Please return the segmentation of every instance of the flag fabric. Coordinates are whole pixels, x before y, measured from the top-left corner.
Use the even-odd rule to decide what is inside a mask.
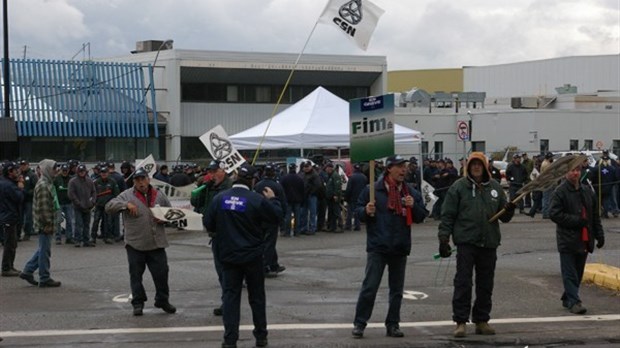
[[[361,49],[366,50],[368,46],[370,39],[376,27],[378,21],[384,12],[383,10],[368,0],[329,0],[319,19],[319,22],[333,26],[357,44]]]
[[[430,212],[433,208],[434,204],[437,202],[438,198],[434,193],[435,189],[427,182],[423,180],[422,179],[421,187],[421,191],[425,205],[426,210]]]
[[[186,230],[200,231],[203,229],[202,220],[202,214],[197,213],[189,209],[170,207],[161,207],[157,206],[157,207],[150,208],[155,218],[175,225],[179,228]]]
[[[189,200],[191,196],[191,192],[197,187],[196,184],[192,184],[180,187],[176,187],[169,184],[165,182],[152,178],[150,181],[151,185],[161,191],[171,200]]]
[[[148,156],[143,160],[135,165],[136,169],[141,167],[145,169],[148,173],[150,178],[151,177],[156,173],[156,163],[152,154]]]
[[[225,172],[229,174],[244,163],[246,161],[234,147],[230,141],[226,132],[221,125],[218,125],[199,137],[199,139],[207,149],[214,159],[218,160],[225,164]]]

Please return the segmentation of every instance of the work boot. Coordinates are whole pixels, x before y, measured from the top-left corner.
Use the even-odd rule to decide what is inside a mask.
[[[389,326],[388,328],[387,326],[386,336],[391,337],[395,337],[399,338],[400,337],[404,337],[404,334],[398,327],[394,326]]]
[[[26,280],[29,284],[33,285],[38,286],[38,282],[35,280],[33,275],[22,272],[20,272],[19,277],[20,278]]]
[[[216,316],[221,316],[223,315],[223,311],[222,306],[219,307],[214,309],[213,311],[213,315]]]
[[[352,334],[353,338],[362,338],[363,336],[364,331],[364,327],[360,325],[355,325],[353,331],[352,329]]]
[[[495,330],[486,322],[478,322],[480,323],[476,323],[476,327],[475,332],[476,334],[485,335],[495,335]]]
[[[133,315],[136,316],[141,316],[143,315],[143,311],[144,305],[143,303],[138,303],[133,305]]]
[[[15,277],[19,276],[20,272],[14,269],[10,269],[8,270],[4,270],[1,272],[1,276],[4,277]]]
[[[260,339],[256,339],[255,346],[258,347],[266,347],[268,344],[268,339],[266,338],[262,338]]]
[[[46,287],[59,287],[61,286],[61,282],[53,280],[51,278],[46,281],[42,282],[39,282],[38,286],[41,288]]]
[[[459,338],[466,337],[466,323],[457,323],[457,326],[453,333],[454,337],[455,337]]]
[[[169,314],[172,314],[176,312],[176,307],[167,302],[157,303],[157,301],[154,305],[156,308],[160,308]]]
[[[588,311],[587,310],[586,308],[582,306],[581,302],[579,302],[575,304],[569,309],[570,313],[577,314],[584,314]]]

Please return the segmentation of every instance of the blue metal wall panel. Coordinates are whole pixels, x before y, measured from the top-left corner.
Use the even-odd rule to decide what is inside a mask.
[[[144,100],[145,96],[143,67],[139,64],[36,60],[11,60],[11,96],[9,101],[12,107],[12,113],[17,123],[18,136],[77,137],[150,137],[148,111]],[[149,74],[148,78],[151,82],[153,77]],[[158,135],[156,125],[154,134]]]

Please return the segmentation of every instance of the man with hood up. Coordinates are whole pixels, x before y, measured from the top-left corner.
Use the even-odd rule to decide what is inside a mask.
[[[438,234],[440,256],[445,258],[451,256],[450,237],[457,247],[456,262],[457,266],[454,282],[454,290],[452,303],[453,311],[453,319],[457,324],[454,337],[466,337],[466,323],[471,319],[476,325],[476,334],[493,335],[495,331],[488,323],[492,306],[492,295],[497,255],[496,251],[501,239],[499,221],[490,223],[489,219],[502,209],[506,208],[506,213],[499,218],[502,222],[509,222],[513,216],[515,205],[507,201],[504,191],[499,183],[491,178],[486,157],[480,152],[473,152],[468,158],[464,177],[457,180],[447,192],[442,207]],[[472,309],[471,300],[474,268],[475,270],[476,298]]]
[[[33,198],[33,214],[34,230],[38,232],[39,240],[38,247],[29,261],[27,262],[19,276],[30,284],[42,287],[59,287],[61,283],[52,279],[50,275],[51,242],[59,225],[58,220],[60,216],[60,207],[55,187],[53,181],[56,171],[55,166],[56,162],[49,159],[44,159],[39,165],[42,174],[35,187]],[[39,274],[39,282],[35,281],[33,274],[38,268]]]

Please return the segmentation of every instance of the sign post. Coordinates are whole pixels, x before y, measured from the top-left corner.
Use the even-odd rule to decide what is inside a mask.
[[[459,139],[463,141],[463,157],[467,159],[466,143],[469,139],[470,138],[470,134],[469,125],[467,121],[457,121],[457,135]]]

